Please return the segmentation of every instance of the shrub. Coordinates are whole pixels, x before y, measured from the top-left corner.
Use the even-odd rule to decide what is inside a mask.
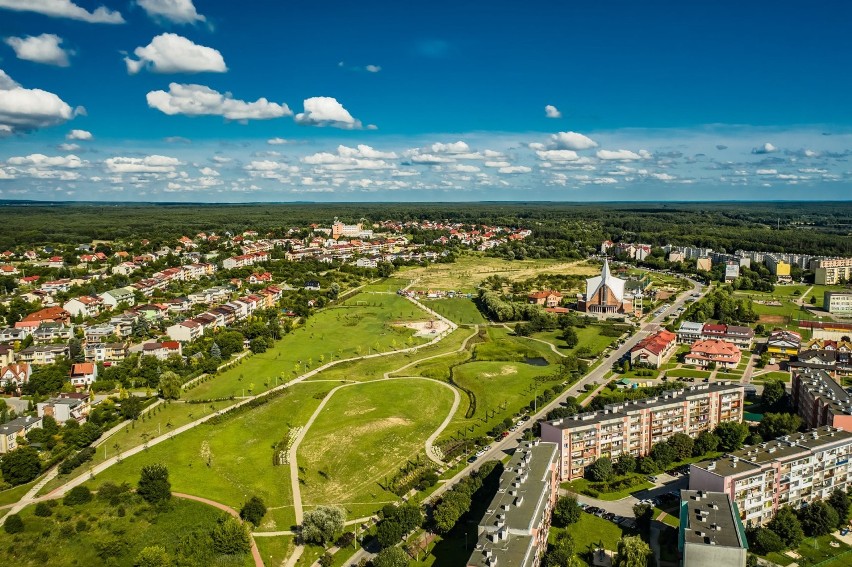
[[[24,529],[24,525],[22,520],[18,514],[12,514],[5,519],[4,526],[4,530],[9,534],[14,534],[22,532]]]
[[[36,516],[43,517],[47,517],[51,516],[53,512],[51,507],[47,503],[43,502],[39,502],[36,506],[34,512]]]
[[[153,504],[161,503],[170,499],[171,495],[168,469],[162,464],[153,464],[143,467],[139,483],[137,489],[137,493],[147,502]]]
[[[90,489],[86,485],[74,486],[63,498],[63,503],[68,506],[73,506],[87,503],[92,500],[92,494]]]
[[[267,509],[263,501],[258,496],[252,496],[244,505],[240,511],[240,517],[245,520],[252,523],[255,526],[259,526],[262,519],[266,513]]]
[[[243,554],[248,552],[251,548],[250,537],[246,525],[234,518],[229,516],[215,527],[212,533],[213,545],[214,550],[218,553],[229,555]]]

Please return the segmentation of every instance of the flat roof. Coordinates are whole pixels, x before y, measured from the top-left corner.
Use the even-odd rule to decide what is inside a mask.
[[[573,416],[544,422],[554,427],[562,430],[579,428],[603,422],[622,419],[632,411],[658,408],[680,403],[687,400],[713,393],[733,392],[739,390],[744,392],[743,384],[735,382],[722,381],[703,384],[696,384],[680,390],[673,390],[664,392],[658,396],[608,405],[602,410],[577,414]]]
[[[682,541],[686,544],[709,545],[714,545],[722,547],[749,548],[746,539],[735,503],[724,493],[687,490],[681,490],[681,516],[680,529]]]
[[[796,373],[805,389],[813,396],[820,399],[824,403],[830,406],[835,413],[841,413],[852,414],[852,396],[824,370],[806,367]]]

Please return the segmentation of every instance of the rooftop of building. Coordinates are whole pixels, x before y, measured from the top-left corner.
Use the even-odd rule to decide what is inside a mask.
[[[794,376],[798,377],[802,385],[813,397],[818,398],[824,403],[831,407],[832,411],[836,414],[845,414],[852,415],[852,396],[836,381],[832,377],[828,372],[822,369],[812,368],[806,367],[794,373]]]
[[[825,426],[802,433],[797,433],[752,446],[746,446],[739,450],[726,454],[718,459],[699,462],[693,465],[697,467],[721,476],[744,475],[758,472],[764,463],[779,460],[788,460],[793,457],[836,444],[849,443],[852,439],[852,433],[829,426]]]
[[[619,420],[628,412],[644,409],[653,409],[681,403],[685,400],[703,396],[712,393],[734,392],[739,390],[741,394],[744,392],[742,383],[720,381],[710,383],[693,385],[683,389],[664,392],[658,396],[608,405],[602,410],[579,414],[566,418],[545,422],[552,426],[561,429],[573,429],[612,420]]]
[[[687,544],[714,545],[723,547],[748,548],[744,530],[739,518],[736,504],[732,502],[727,494],[714,492],[681,490],[681,512],[680,533],[681,541]]]

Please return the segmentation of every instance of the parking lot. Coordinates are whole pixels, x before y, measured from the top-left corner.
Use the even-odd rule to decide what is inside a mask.
[[[655,487],[639,491],[628,497],[618,500],[608,501],[592,498],[581,494],[577,495],[578,503],[597,510],[590,512],[603,517],[608,513],[618,517],[630,519],[634,518],[633,506],[641,502],[648,503],[656,507],[664,509],[671,509],[679,500],[680,490],[688,488],[688,476],[684,474],[674,476],[664,473],[651,476],[656,477]]]

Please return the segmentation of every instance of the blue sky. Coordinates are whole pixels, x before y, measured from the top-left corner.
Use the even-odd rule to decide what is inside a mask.
[[[852,114],[848,101],[852,78],[846,71],[852,40],[847,30],[852,5],[838,2],[443,2],[313,2],[180,0],[0,0],[0,198],[132,201],[337,201],[849,199],[852,174]]]

